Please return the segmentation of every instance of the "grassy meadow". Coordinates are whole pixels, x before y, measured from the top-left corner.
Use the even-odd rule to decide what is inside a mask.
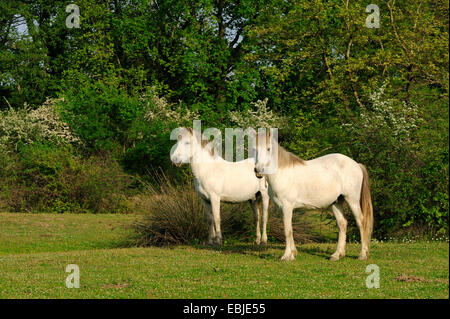
[[[137,217],[132,215],[96,215],[16,214],[2,213],[0,217],[0,298],[7,298],[449,298],[449,244],[444,242],[399,243],[387,242],[373,242],[370,258],[366,261],[358,261],[359,244],[348,243],[347,257],[337,262],[330,262],[328,258],[335,248],[335,243],[298,245],[299,254],[294,262],[286,263],[279,260],[284,246],[270,243],[267,247],[258,247],[248,243],[231,242],[220,248],[215,248],[201,245],[141,248],[132,246],[133,231],[130,226]],[[77,264],[80,269],[80,289],[70,289],[65,286],[66,273],[64,268],[69,264]],[[368,264],[377,264],[380,269],[380,289],[369,289],[365,287],[366,275],[365,269]]]

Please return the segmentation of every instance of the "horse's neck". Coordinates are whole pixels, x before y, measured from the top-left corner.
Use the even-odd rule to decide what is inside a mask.
[[[285,152],[287,152],[278,144],[276,145],[277,149],[277,157],[278,155],[277,163],[277,168],[275,173],[270,174],[266,175],[268,182],[269,183],[274,186],[279,185],[279,183],[285,176],[285,175],[279,167],[280,153]],[[272,163],[274,160],[274,155],[272,155]]]
[[[194,175],[198,180],[202,180],[209,171],[210,173],[210,163],[218,162],[218,159],[211,155],[209,151],[204,149],[200,145],[196,145],[198,146],[197,151],[198,153],[194,155],[190,162],[192,171]]]
[[[280,181],[282,176],[279,171],[278,169],[276,173],[268,174],[267,173],[266,178],[269,184],[274,186],[278,185]]]

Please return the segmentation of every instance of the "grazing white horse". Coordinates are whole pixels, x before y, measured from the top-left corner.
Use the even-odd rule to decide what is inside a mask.
[[[251,158],[237,162],[230,162],[225,160],[220,156],[216,155],[212,146],[209,142],[202,141],[198,139],[190,128],[181,128],[177,143],[171,155],[171,161],[178,166],[184,163],[190,163],[192,171],[194,175],[194,183],[195,189],[208,213],[209,229],[209,244],[222,244],[222,237],[220,217],[220,202],[234,203],[246,201],[250,201],[253,212],[256,225],[256,244],[267,244],[267,235],[266,231],[267,225],[269,200],[268,189],[266,181],[257,178],[254,173],[255,163],[255,159]],[[263,231],[261,239],[260,224],[261,207],[262,207],[263,223],[262,225]]]
[[[269,194],[273,201],[282,209],[286,244],[285,252],[281,259],[288,261],[293,260],[297,254],[292,231],[292,213],[295,208],[307,209],[331,208],[336,218],[339,229],[338,243],[336,252],[332,254],[330,260],[335,261],[345,256],[347,222],[343,213],[343,199],[347,202],[355,218],[360,231],[362,248],[359,257],[362,261],[367,258],[373,225],[373,212],[369,184],[369,178],[365,166],[342,154],[330,154],[311,160],[305,161],[282,148],[269,132],[265,134],[257,134],[257,148],[255,172],[258,177],[266,176],[269,186]],[[275,165],[279,165],[276,171],[270,171]]]

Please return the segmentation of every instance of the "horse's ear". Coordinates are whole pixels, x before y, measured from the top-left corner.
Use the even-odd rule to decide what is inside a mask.
[[[189,127],[187,129],[192,136],[193,133],[193,129]]]
[[[266,143],[270,141],[271,137],[271,129],[269,128],[267,129],[266,130]]]

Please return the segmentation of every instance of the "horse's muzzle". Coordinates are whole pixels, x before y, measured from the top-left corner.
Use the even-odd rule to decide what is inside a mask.
[[[182,162],[173,162],[172,160],[172,165],[173,165],[177,167],[181,167],[182,166]]]
[[[260,179],[261,178],[264,176],[262,174],[258,172],[256,168],[254,168],[254,170],[256,177]]]

